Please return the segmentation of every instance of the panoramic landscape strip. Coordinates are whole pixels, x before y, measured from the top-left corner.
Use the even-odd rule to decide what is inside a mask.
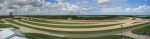
[[[39,38],[44,39],[53,39],[51,38],[56,39],[123,39],[121,38],[128,39],[141,39],[141,37],[146,37],[150,38],[148,37],[149,35],[149,18],[147,17],[133,16],[135,17],[131,16],[119,16],[115,18],[110,18],[108,17],[110,16],[102,16],[94,17],[92,18],[96,18],[94,19],[75,19],[71,17],[69,17],[69,16],[63,19],[62,18],[58,19],[52,18],[49,16],[51,18],[42,18],[34,16],[27,17],[25,16],[23,17],[17,16],[13,17],[1,17],[0,23],[1,21],[0,27],[3,28],[15,28],[20,31],[24,33],[29,39],[35,39]],[[97,18],[109,18],[110,19],[96,19]],[[89,18],[87,17],[80,17],[83,18]],[[67,18],[72,18],[70,19]],[[125,19],[122,19],[123,18]],[[141,36],[142,35],[144,36]]]

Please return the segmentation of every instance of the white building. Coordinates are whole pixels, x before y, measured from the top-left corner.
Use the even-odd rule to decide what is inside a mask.
[[[28,38],[24,38],[26,37],[15,29],[13,28],[0,28],[0,39],[26,39]]]

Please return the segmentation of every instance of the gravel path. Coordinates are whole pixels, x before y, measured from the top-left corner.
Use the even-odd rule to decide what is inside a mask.
[[[81,32],[88,31],[96,31],[109,30],[114,29],[121,28],[121,26],[119,25],[113,26],[103,27],[91,28],[83,28],[85,29],[79,28],[74,28],[76,29],[72,28],[57,28],[47,27],[35,25],[30,24],[18,21],[19,20],[15,20],[13,21],[17,22],[21,24],[27,25],[38,28],[46,29],[51,30],[64,31],[70,31],[74,32],[81,31]],[[122,25],[126,25],[122,27],[125,27],[130,27],[134,25],[146,23],[144,22],[140,23],[137,23],[133,24],[127,23]]]
[[[127,31],[122,32],[124,33],[120,32],[113,32],[100,34],[85,34],[78,36],[80,35],[75,35],[78,37],[82,37],[80,36],[85,37],[96,36],[105,35],[109,35],[113,34],[117,35],[123,35],[131,37],[138,39],[150,39],[150,37],[148,36],[141,35],[133,34],[131,31],[131,30]],[[21,26],[14,24],[11,23],[5,20],[2,20],[9,24],[15,25],[15,26],[19,27],[22,32],[26,32],[35,33],[39,33],[51,35],[63,37],[74,37],[76,36],[66,34],[62,34],[56,33],[46,32],[42,31],[29,28]],[[28,24],[21,22],[16,21],[18,20],[13,20],[19,23],[28,25]],[[131,25],[127,23],[128,24],[123,24],[126,25]],[[137,23],[140,24],[142,23]],[[31,25],[34,26],[36,25]],[[130,26],[125,26],[128,27]],[[115,26],[114,28],[116,28]],[[143,23],[144,23],[144,22],[143,21]],[[135,23],[135,25],[136,25],[136,24]],[[111,28],[112,28],[112,27],[111,26]],[[116,33],[117,34],[115,34],[115,33]]]
[[[119,33],[116,35],[122,35],[132,37],[138,39],[150,39],[150,36],[143,35],[139,35],[135,34],[130,31],[126,31],[128,32]]]
[[[24,33],[37,33],[49,35],[55,36],[64,37],[65,34],[54,33],[43,31],[38,30],[26,27],[21,26],[16,24],[11,23],[11,22],[5,20],[5,19],[1,20],[7,23],[5,24],[10,24],[15,26],[20,28],[19,29],[19,30]]]
[[[143,27],[147,27],[145,26],[138,26],[140,27],[135,27],[131,29],[126,30],[122,30],[120,33],[114,34],[117,35],[122,35],[132,37],[136,39],[150,39],[150,36],[142,35],[140,35],[132,33],[133,30],[138,29]],[[150,22],[150,19],[144,19],[145,22]]]
[[[21,26],[16,24],[14,24],[8,21],[4,20],[2,20],[8,24],[11,24],[17,27],[19,27],[19,29],[21,32],[28,33],[38,33],[50,35],[55,36],[62,37],[66,37],[77,38],[84,38],[91,37],[95,37],[99,36],[97,37],[101,36],[110,35],[116,33],[114,32],[108,32],[107,34],[105,33],[98,33],[86,34],[70,34],[58,33],[60,32],[56,33],[50,32],[42,31],[30,28]],[[83,37],[81,37],[81,36],[82,36]]]
[[[73,21],[73,20],[54,20],[54,19],[40,19],[40,18],[34,18],[34,19],[38,19],[38,20],[55,21],[55,22],[64,22],[64,23],[88,23],[88,24],[97,24],[97,23],[102,23],[101,21],[105,21],[105,22],[103,22],[103,23],[107,23],[106,21],[108,21],[108,23],[111,23],[109,22],[110,20],[109,21],[108,20],[100,20],[96,22],[82,22],[81,21],[79,22],[79,21]],[[123,21],[123,20],[113,20],[113,22],[116,21],[117,23],[118,21]],[[124,19],[127,20],[127,19]],[[112,21],[112,20],[111,21]]]
[[[80,25],[84,26],[88,26],[99,25],[106,25],[117,24],[126,23],[127,21],[128,20],[123,20],[120,22],[105,22],[93,24],[56,24],[50,23],[46,23],[42,22],[44,23],[38,22],[30,21],[26,20],[22,20],[25,21],[35,23],[39,24],[52,25],[57,25],[62,26],[60,25],[71,26],[69,25],[74,26],[82,26]]]

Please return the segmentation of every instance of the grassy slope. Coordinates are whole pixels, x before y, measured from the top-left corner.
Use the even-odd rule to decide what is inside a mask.
[[[12,27],[13,28],[17,28],[17,29],[19,28],[12,25],[6,24],[0,24],[0,28],[8,28]]]
[[[41,18],[37,19],[33,19],[29,21],[40,22],[48,23],[57,24],[90,24],[88,23],[73,23],[61,22],[56,21],[58,20],[50,21],[46,20]],[[106,21],[98,20],[101,22],[102,22],[116,22],[111,20],[109,21],[108,20]]]
[[[9,21],[11,23],[15,24],[26,27],[39,30],[49,32],[55,32],[53,33],[57,32],[61,33],[65,33],[69,34],[67,33],[72,34],[77,34],[77,33],[81,34],[85,33],[83,34],[92,33],[103,33],[108,32],[119,31],[123,29],[121,28],[117,29],[108,30],[100,31],[88,32],[68,32],[58,31],[45,29],[39,28],[34,27],[22,24],[16,22],[11,20],[6,20]],[[123,28],[124,29],[127,29],[139,26],[144,25],[146,24],[139,24],[141,25],[136,25],[132,27]]]
[[[24,21],[25,20],[19,20],[25,23],[36,25],[41,26],[50,27],[63,28],[90,28],[101,27],[105,27],[110,26],[124,24],[122,23],[115,24],[103,25],[98,25],[86,26],[87,27],[80,25],[82,26],[73,26],[69,25],[71,26],[60,25],[62,26],[58,25],[49,25],[36,23]]]
[[[71,38],[59,37],[51,36],[42,34],[34,33],[25,33],[26,37],[28,37],[30,39],[123,39],[121,38],[130,39],[135,39],[133,38],[132,38],[125,36],[114,35],[106,36],[99,37],[89,38]]]
[[[0,18],[0,22],[1,24],[4,23]]]
[[[47,18],[50,19],[66,19],[70,18],[74,19],[87,20],[104,20],[111,19],[109,20],[116,19],[123,19],[127,17],[117,16],[85,16],[87,17],[83,16],[28,16],[30,17],[39,18],[43,18],[43,17],[47,19]]]
[[[29,21],[40,22],[50,23],[57,24],[88,24],[86,23],[70,23],[62,22],[50,21],[45,20],[41,19],[34,19]]]
[[[148,25],[141,25],[143,26],[147,26],[139,29],[138,29],[131,31],[136,34],[149,35],[150,37],[150,24],[146,24]]]

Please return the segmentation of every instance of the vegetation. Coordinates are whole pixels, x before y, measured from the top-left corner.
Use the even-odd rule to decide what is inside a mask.
[[[78,26],[69,25],[71,26],[60,25],[62,26],[58,25],[49,25],[37,23],[30,22],[22,20],[19,21],[21,21],[25,23],[26,23],[39,26],[51,27],[62,28],[90,28],[101,27],[105,27],[110,26],[124,24],[122,23],[113,24],[103,25],[94,25],[88,26],[90,25],[82,26],[84,25]]]
[[[60,16],[28,16],[30,17],[41,18],[45,17],[43,18],[54,19],[68,19],[69,18],[82,20],[99,20],[112,19],[118,19],[119,17],[119,19],[124,17],[118,16],[77,16],[73,15],[75,16],[69,15],[65,15],[67,16],[61,15],[63,16],[58,15]]]
[[[34,18],[31,20],[29,21],[39,22],[44,23],[42,22],[46,23],[59,24],[90,24],[88,23],[74,23],[62,22],[58,22],[61,20],[53,20],[55,21],[51,20],[53,21],[49,21],[46,19],[42,19],[38,18],[40,19],[34,19]],[[98,20],[98,22],[117,22],[113,20],[114,21],[110,20]]]
[[[40,22],[48,23],[57,24],[89,24],[87,23],[71,23],[63,22],[51,21],[40,19],[34,19],[29,21]]]
[[[24,33],[26,36],[27,37],[30,39],[123,39],[121,38],[128,39],[135,39],[130,37],[117,35],[104,36],[100,37],[88,38],[74,38],[60,37],[46,35],[37,33]],[[101,27],[102,26],[103,27],[115,25],[120,25],[118,24],[104,25],[96,25],[92,26],[94,25],[90,26],[85,26],[87,27],[81,26],[74,26],[76,27],[72,26],[68,26],[62,25],[63,26],[52,25],[40,24],[39,22],[39,24],[26,21],[20,20],[20,21],[25,23],[32,24],[31,26],[29,25],[27,25],[15,22],[15,21],[8,19],[10,20],[6,20],[8,21],[14,24],[15,24],[26,27],[35,29],[43,31],[52,32],[50,31],[55,32],[56,32],[58,31],[45,29],[34,27],[32,27],[32,25],[36,25],[49,27],[53,27],[66,28],[90,28]],[[142,25],[137,25],[130,27],[125,28],[121,28],[109,30],[105,30],[104,32],[109,32],[114,31],[118,30],[116,31],[124,29],[132,28],[136,26],[146,26],[148,27],[144,27],[139,29],[134,30],[133,33],[145,35],[149,35],[150,37],[150,24],[140,24]],[[4,28],[11,27],[18,28],[13,26],[12,25],[6,24],[5,24],[0,24],[0,28]],[[95,19],[94,20],[96,19],[92,18],[94,19],[90,18],[92,19],[87,18],[88,19],[84,18],[83,19],[89,20],[93,19],[91,20]],[[62,32],[63,33],[67,33],[69,32],[64,32],[60,31],[60,34]],[[102,33],[104,31],[95,31],[98,32]],[[58,22],[49,22],[52,23],[60,23]],[[73,15],[73,19],[76,19],[74,17]],[[58,17],[57,19],[60,19],[61,17],[60,18]],[[67,17],[63,19],[69,18]],[[97,19],[95,20],[100,20],[98,19],[100,18]],[[40,17],[38,18],[43,18],[41,17]],[[79,20],[81,18],[80,16]],[[104,18],[103,18],[101,19],[106,19]],[[36,21],[38,21],[37,19]],[[84,33],[86,33],[85,31]],[[89,33],[88,31],[87,33]]]
[[[91,38],[73,38],[61,37],[51,36],[42,34],[36,33],[25,33],[26,37],[28,37],[30,39],[123,39],[121,38],[128,39],[133,39],[135,38],[131,38],[126,36],[114,35],[104,36]]]
[[[138,16],[138,18],[149,19],[150,19],[150,16]]]
[[[145,24],[147,25],[141,25],[143,26],[147,26],[142,28],[141,28],[133,30],[132,32],[136,34],[146,35],[150,36],[150,24]]]
[[[14,25],[6,24],[0,24],[0,28],[14,28],[18,29],[18,27],[12,26]]]
[[[0,19],[0,24],[5,23],[5,22]]]
[[[0,24],[4,23],[4,22],[0,20]]]
[[[61,31],[51,30],[41,28],[33,27],[29,25],[26,25],[18,23],[12,20],[6,20],[9,21],[11,23],[15,24],[26,27],[39,30],[49,32],[59,33],[57,32],[61,33],[74,34],[81,34],[85,33],[83,34],[92,33],[103,33],[110,32],[119,31],[123,29],[127,29],[139,26],[144,25],[146,24],[144,24],[136,25],[131,27],[123,28],[114,29],[110,30],[99,31],[87,32],[65,32]]]

